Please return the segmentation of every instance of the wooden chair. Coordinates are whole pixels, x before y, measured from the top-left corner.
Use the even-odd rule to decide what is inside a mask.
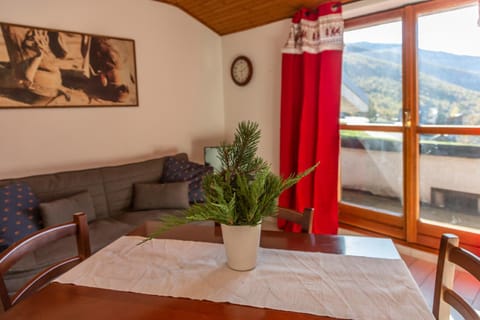
[[[87,218],[84,212],[74,214],[72,222],[46,228],[38,231],[15,243],[3,252],[0,256],[0,296],[5,311],[27,296],[40,289],[54,279],[91,255]],[[59,262],[52,265],[38,274],[20,289],[10,298],[4,280],[5,273],[18,261],[27,254],[35,250],[48,244],[71,235],[76,235],[78,255]]]
[[[458,294],[454,291],[453,287],[455,267],[459,266],[480,280],[480,258],[472,253],[464,249],[459,247],[459,239],[456,235],[450,234],[443,234],[441,240],[437,266],[434,297],[433,304],[433,314],[437,320],[441,320],[450,319],[450,307],[452,307],[462,315],[467,320],[479,320],[480,316],[476,313],[475,309]]]
[[[302,231],[304,233],[312,233],[313,220],[314,210],[313,208],[304,208],[303,214],[291,209],[279,207],[277,217],[292,222],[296,223],[301,225]]]

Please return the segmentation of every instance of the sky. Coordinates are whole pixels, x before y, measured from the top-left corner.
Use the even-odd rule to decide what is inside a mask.
[[[467,7],[446,12],[427,15],[420,17],[418,23],[418,44],[420,49],[436,51],[441,51],[455,54],[475,56],[480,56],[480,27],[478,24],[479,14],[478,5]],[[400,44],[402,39],[401,21],[370,27],[345,32],[344,37],[345,43],[360,42],[387,43]]]

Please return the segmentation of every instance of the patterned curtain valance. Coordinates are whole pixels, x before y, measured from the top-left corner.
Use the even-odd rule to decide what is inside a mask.
[[[321,5],[315,10],[309,10],[304,8],[297,12],[293,18],[288,39],[281,53],[300,54],[304,52],[315,54],[327,50],[343,50],[343,37],[344,25],[342,15],[342,7],[337,3],[333,2],[328,5]]]

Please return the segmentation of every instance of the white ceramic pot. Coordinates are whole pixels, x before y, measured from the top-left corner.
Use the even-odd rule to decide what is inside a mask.
[[[261,229],[261,224],[254,226],[245,226],[227,225],[221,224],[222,233],[227,259],[227,265],[232,269],[238,271],[247,271],[255,268],[260,239]]]

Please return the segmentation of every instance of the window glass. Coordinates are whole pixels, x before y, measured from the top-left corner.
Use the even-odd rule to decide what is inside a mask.
[[[477,24],[478,16],[478,9],[476,5],[468,7],[419,17],[418,22],[418,33],[419,89],[420,123],[426,125],[480,125],[480,29]]]
[[[388,214],[403,215],[403,179],[402,140],[401,133],[365,131],[341,130],[341,165],[342,201],[383,211]]]
[[[347,123],[365,124],[374,123],[400,124],[402,115],[402,23],[399,21],[346,31],[344,35],[345,46],[343,56],[341,115],[341,123]]]
[[[420,215],[422,219],[458,226],[480,229],[480,137],[463,135],[420,135],[420,142]]]

